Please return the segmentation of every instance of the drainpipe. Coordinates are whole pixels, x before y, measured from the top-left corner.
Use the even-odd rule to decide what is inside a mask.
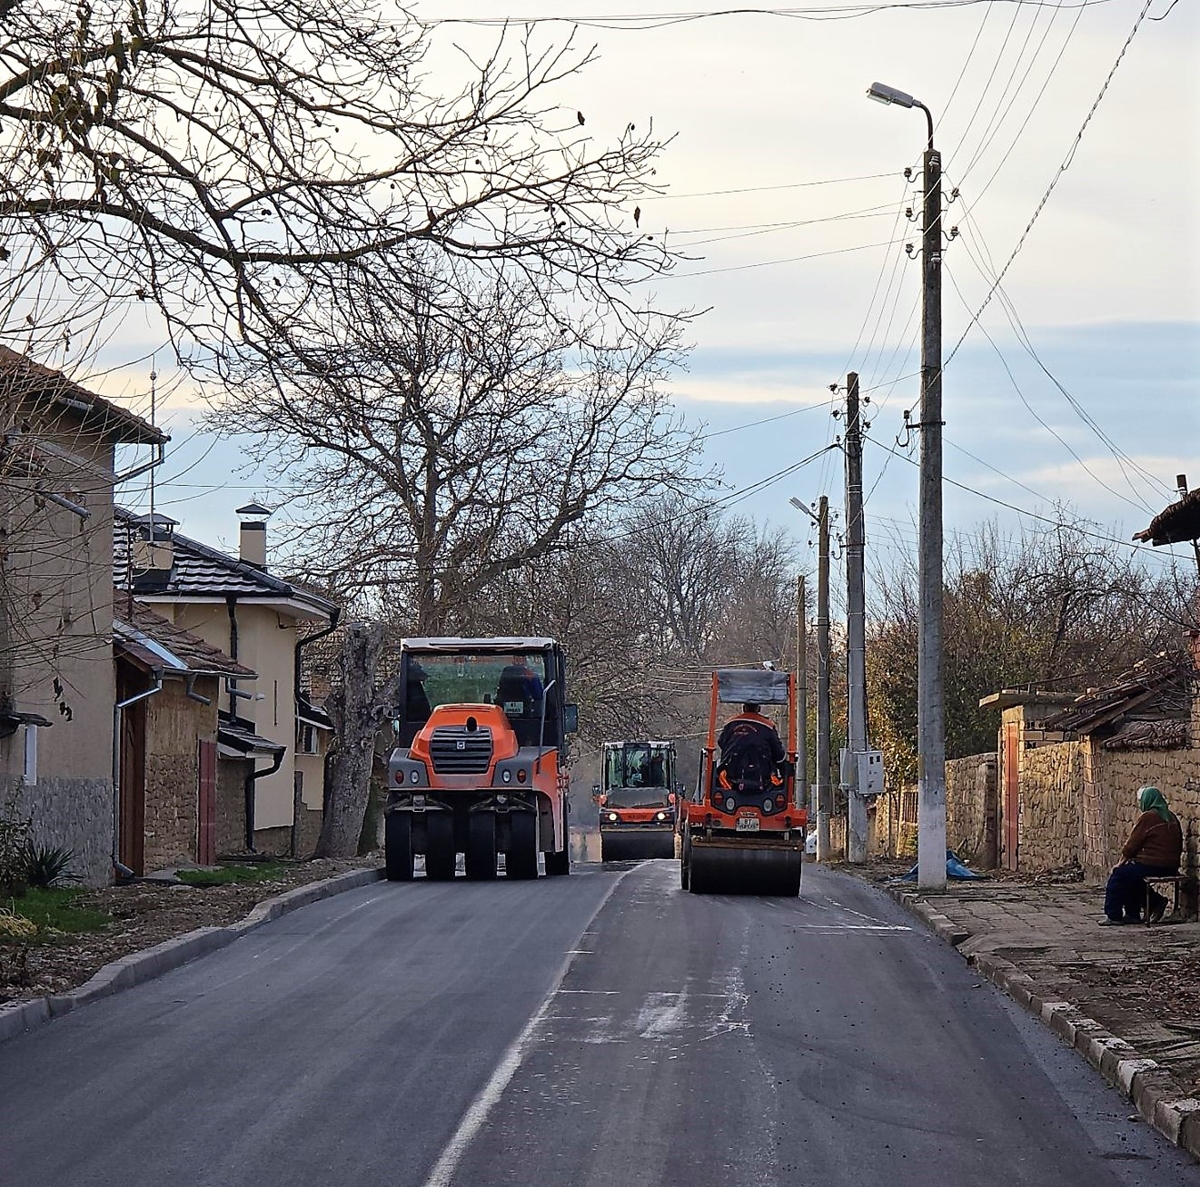
[[[301,677],[302,671],[302,649],[315,641],[328,635],[334,631],[339,624],[341,609],[336,607],[331,612],[329,627],[297,641],[295,645],[294,678],[294,698],[298,706],[302,699]]]
[[[245,783],[246,849],[247,853],[254,853],[255,807],[256,781],[260,778],[276,773],[280,768],[287,749],[282,747],[275,755],[270,766],[262,769],[255,769],[251,759],[251,772],[247,775]]]
[[[226,598],[229,623],[229,655],[234,661],[238,661],[239,657],[238,653],[239,645],[238,626],[236,614],[236,597],[228,594]],[[229,691],[229,711],[232,717],[237,717],[236,680],[232,678],[227,680],[227,687]]]
[[[136,876],[133,871],[119,860],[121,763],[123,714],[124,709],[161,691],[163,684],[163,668],[152,668],[151,673],[155,682],[153,686],[114,704],[113,731],[113,831],[112,864],[119,877],[128,878]]]

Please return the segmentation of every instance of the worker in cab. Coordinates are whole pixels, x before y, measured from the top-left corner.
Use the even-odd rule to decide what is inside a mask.
[[[748,702],[742,705],[741,712],[726,723],[718,738],[720,761],[717,776],[719,785],[726,790],[735,790],[746,795],[783,786],[782,766],[786,757],[786,751],[774,723],[762,714],[760,705]]]

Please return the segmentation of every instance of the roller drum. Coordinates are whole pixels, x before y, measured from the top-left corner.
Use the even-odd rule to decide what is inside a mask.
[[[690,847],[690,866],[689,889],[695,893],[797,896],[800,890],[802,854],[798,849],[761,848],[750,845],[713,845],[693,836]]]

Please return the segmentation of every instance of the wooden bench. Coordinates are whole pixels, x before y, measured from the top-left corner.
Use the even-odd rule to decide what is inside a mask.
[[[1180,874],[1178,875],[1146,875],[1145,880],[1145,901],[1143,907],[1143,919],[1148,927],[1152,925],[1150,914],[1151,890],[1159,887],[1172,888],[1171,914],[1186,918],[1196,916],[1197,886],[1197,878],[1192,875]]]

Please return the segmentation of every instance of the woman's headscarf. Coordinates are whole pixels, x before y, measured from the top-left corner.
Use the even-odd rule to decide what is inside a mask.
[[[1154,811],[1168,824],[1172,818],[1172,814],[1169,809],[1164,797],[1159,789],[1151,785],[1146,785],[1139,790],[1138,797],[1139,810],[1143,812]]]

